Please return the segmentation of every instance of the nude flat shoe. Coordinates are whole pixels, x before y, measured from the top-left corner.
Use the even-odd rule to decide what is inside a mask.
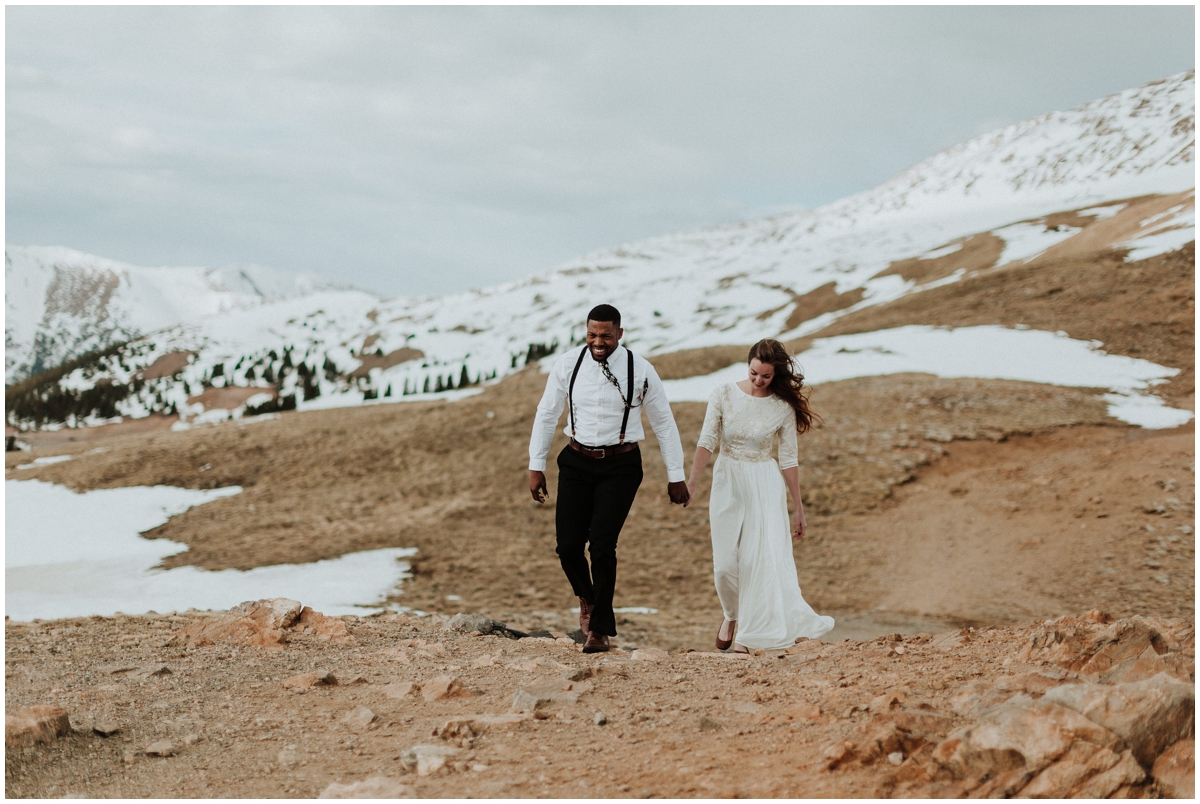
[[[723,620],[721,627],[719,628],[715,643],[718,650],[728,650],[732,644],[736,626],[736,620],[732,621],[728,620]],[[730,638],[726,640],[721,639],[721,634],[725,629],[725,623],[729,623],[729,627]]]

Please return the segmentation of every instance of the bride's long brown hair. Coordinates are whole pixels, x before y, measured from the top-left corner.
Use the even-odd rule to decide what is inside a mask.
[[[810,408],[808,400],[809,393],[804,384],[804,377],[796,368],[784,345],[777,340],[768,338],[759,341],[749,350],[748,363],[755,359],[773,367],[774,375],[769,387],[774,394],[789,404],[795,411],[797,432],[805,433],[822,419]]]

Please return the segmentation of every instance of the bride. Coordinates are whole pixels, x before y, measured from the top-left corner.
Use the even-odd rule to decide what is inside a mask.
[[[716,590],[725,615],[715,643],[722,651],[734,644],[734,652],[791,647],[799,637],[819,638],[834,627],[834,619],[817,614],[802,598],[788,534],[799,540],[805,535],[806,521],[798,483],[797,434],[808,431],[816,418],[802,392],[804,378],[796,372],[784,346],[778,340],[764,339],[750,349],[748,379],[720,386],[711,394],[687,489],[693,500],[700,477],[719,444],[720,454],[714,468],[709,507]],[[795,504],[795,515],[789,528],[785,484]],[[779,440],[779,463],[772,460],[771,449],[777,436]]]

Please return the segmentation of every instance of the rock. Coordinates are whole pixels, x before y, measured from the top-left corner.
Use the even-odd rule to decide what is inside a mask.
[[[396,780],[382,775],[376,775],[362,781],[351,783],[343,783],[335,782],[331,783],[320,793],[319,798],[324,799],[369,799],[410,798],[415,797],[412,789]]]
[[[921,735],[927,738],[946,736],[953,727],[953,720],[949,717],[929,711],[902,709],[889,712],[883,719],[896,725],[900,731]]]
[[[108,737],[122,730],[119,725],[113,721],[106,720],[96,722],[92,727],[93,732],[103,737]]]
[[[656,648],[640,648],[633,651],[630,658],[635,661],[660,662],[664,661],[668,658],[669,654],[664,650]]]
[[[1161,654],[1167,652],[1165,640],[1158,631],[1139,619],[1126,619],[1114,622],[1093,638],[1085,650],[1087,660],[1073,669],[1086,676],[1102,676],[1121,664],[1134,661],[1146,653]]]
[[[448,746],[438,745],[418,744],[402,753],[401,758],[404,767],[411,771],[415,771],[420,776],[427,776],[449,768],[448,763],[451,758],[456,756],[460,753],[459,749]]]
[[[330,686],[337,685],[338,682],[334,675],[328,671],[322,670],[318,670],[294,676],[284,680],[281,684],[298,689],[307,689],[315,687]]]
[[[461,685],[457,679],[447,675],[442,675],[424,683],[421,688],[422,697],[427,701],[433,702],[457,698],[471,697],[472,693]]]
[[[718,730],[723,727],[720,722],[707,716],[701,715],[698,721],[699,728],[701,732]]]
[[[1194,662],[1177,653],[1158,654],[1152,650],[1147,650],[1134,661],[1127,661],[1115,667],[1099,679],[1101,683],[1108,684],[1127,683],[1146,680],[1160,673],[1165,673],[1185,682],[1191,682],[1194,672]]]
[[[477,657],[472,661],[472,665],[479,668],[494,667],[496,664],[496,657],[492,655],[486,655]]]
[[[932,648],[945,652],[951,651],[966,644],[970,641],[970,632],[965,629],[940,635],[934,638],[929,644]]]
[[[1120,761],[1113,767],[1089,779],[1072,789],[1068,795],[1073,798],[1101,799],[1110,797],[1122,786],[1139,783],[1144,780],[1146,774],[1128,750],[1121,754]]]
[[[165,676],[173,672],[164,664],[153,664],[139,669],[132,673],[131,676],[146,679]]]
[[[1011,771],[1022,771],[1030,778],[1064,754],[1077,739],[1112,750],[1121,747],[1121,738],[1075,711],[1046,699],[1034,700],[1027,696],[1021,695],[988,711],[975,723],[954,731],[933,753],[934,760],[948,768],[958,778],[998,777]]]
[[[853,743],[843,741],[826,746],[822,751],[822,755],[825,761],[824,768],[829,771],[834,770],[845,761],[853,756],[852,751],[854,747]]]
[[[788,721],[805,720],[817,720],[821,717],[822,711],[820,706],[808,703],[797,703],[783,711],[782,717]]]
[[[1160,674],[1148,680],[1113,686],[1094,684],[1065,685],[1051,690],[1042,698],[1077,712],[1122,738],[1132,750],[1134,757],[1147,769],[1167,747],[1193,734],[1195,705],[1194,687],[1165,674]]]
[[[554,704],[574,705],[581,695],[593,689],[590,682],[572,682],[563,680],[545,682],[518,689],[514,696],[511,709],[520,712],[535,712]]]
[[[1191,799],[1195,798],[1194,779],[1195,766],[1194,739],[1186,739],[1177,742],[1158,757],[1153,766],[1151,773],[1164,795],[1173,798]]]
[[[194,745],[198,743],[203,739],[200,735],[193,733],[188,733],[183,739],[183,743],[188,746]]]
[[[298,767],[301,758],[297,751],[290,747],[286,747],[279,751],[277,756],[277,760],[279,764],[286,768],[291,769]]]
[[[524,713],[508,713],[504,714],[483,714],[452,717],[434,731],[434,735],[439,737],[448,736],[472,736],[477,733],[496,728],[512,728],[531,719],[531,715]],[[462,726],[469,727],[469,734]]]
[[[386,685],[382,688],[387,698],[402,699],[409,697],[413,692],[416,686],[411,682],[399,682]]]
[[[892,691],[876,697],[869,703],[868,710],[873,713],[890,711],[891,709],[899,707],[905,699],[905,694],[901,691]]]
[[[169,740],[161,740],[152,743],[144,749],[144,753],[153,756],[169,757],[175,754],[175,747]]]
[[[1111,750],[1082,741],[1075,741],[1060,758],[1041,771],[1026,785],[1020,790],[1019,796],[1029,798],[1064,798],[1073,789],[1086,779],[1115,766],[1119,760],[1119,755]]]
[[[1033,672],[1012,676],[1001,676],[995,679],[993,685],[997,690],[1027,693],[1038,698],[1050,689],[1065,683],[1074,683],[1074,679],[1061,679],[1046,673]]]
[[[6,746],[25,746],[56,741],[60,737],[72,733],[67,710],[58,706],[37,705],[6,715],[5,736]]]
[[[898,751],[888,754],[887,759],[890,764],[898,766],[902,764],[904,760],[904,754]]]
[[[371,710],[364,706],[358,706],[341,719],[343,723],[355,731],[361,731],[367,729],[371,724],[375,722],[378,716]]]
[[[282,650],[286,637],[285,630],[296,622],[301,612],[300,602],[284,598],[276,598],[242,603],[221,616],[197,620],[172,636],[172,642],[181,642],[193,647],[209,646],[220,642]]]
[[[498,624],[481,614],[465,614],[461,613],[455,615],[443,626],[443,630],[452,630],[467,633],[477,632],[481,634],[491,634]]]
[[[327,641],[339,644],[352,644],[354,640],[345,621],[337,617],[330,617],[315,611],[310,607],[304,606],[290,629],[312,635],[322,641]]]
[[[593,718],[593,723],[597,726],[603,726],[607,724],[607,718],[605,714],[601,712],[597,712]]]

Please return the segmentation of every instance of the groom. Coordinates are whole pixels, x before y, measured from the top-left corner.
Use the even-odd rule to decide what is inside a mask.
[[[668,476],[668,494],[673,504],[686,504],[689,499],[683,467],[684,457],[679,435],[662,384],[651,363],[618,345],[623,335],[620,313],[613,306],[601,303],[589,312],[586,323],[586,345],[566,352],[555,361],[536,413],[529,450],[530,490],[535,501],[542,503],[549,497],[544,472],[556,424],[565,406],[569,409],[566,432],[571,439],[556,459],[559,468],[556,516],[557,554],[580,605],[580,629],[586,637],[585,654],[610,650],[609,637],[617,635],[612,605],[616,572],[616,543],[643,477],[638,441],[645,437],[640,414],[644,407],[658,440]],[[590,542],[591,570],[583,551]]]

